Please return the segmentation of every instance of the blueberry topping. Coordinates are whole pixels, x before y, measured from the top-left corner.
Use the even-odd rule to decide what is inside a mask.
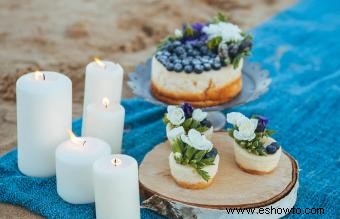
[[[207,71],[211,70],[211,64],[209,63],[204,63],[203,66],[205,71]]]
[[[177,72],[181,72],[183,69],[183,67],[181,63],[176,63],[174,66],[174,70]]]
[[[205,119],[199,123],[203,126],[209,127],[208,128],[212,127],[212,125],[210,121],[206,119]]]
[[[180,46],[181,44],[181,42],[179,41],[174,41],[173,44],[174,47]]]
[[[185,65],[184,70],[186,73],[190,73],[194,70],[193,69],[192,65],[188,64],[190,65]]]
[[[191,104],[187,103],[183,103],[181,107],[184,112],[185,116],[185,118],[191,118],[192,116],[193,110],[194,110]]]
[[[191,61],[193,65],[200,65],[201,63],[202,62],[198,59],[196,58]]]
[[[174,69],[174,64],[173,64],[169,62],[168,64],[167,62],[166,69],[169,71],[173,71]]]
[[[178,47],[175,49],[175,53],[179,56],[185,53],[185,49],[182,47]]]
[[[246,50],[250,50],[252,46],[252,41],[250,40],[247,40],[243,41],[239,47],[239,52],[245,51]]]
[[[182,64],[185,65],[185,66],[190,64],[190,60],[186,58],[182,60]]]
[[[202,65],[198,64],[197,63],[194,67],[194,69],[195,73],[199,73],[198,74],[203,72],[204,67]]]
[[[215,62],[212,64],[212,68],[215,70],[219,70],[221,67],[221,63],[219,62]]]
[[[218,152],[216,148],[212,148],[209,152],[204,155],[204,159],[209,158],[215,158],[217,156]]]
[[[272,142],[272,143],[268,145],[265,149],[267,154],[273,154],[281,147],[276,143],[278,142]]]
[[[236,45],[230,45],[228,49],[228,51],[229,57],[234,58],[237,56],[238,50],[238,46]]]

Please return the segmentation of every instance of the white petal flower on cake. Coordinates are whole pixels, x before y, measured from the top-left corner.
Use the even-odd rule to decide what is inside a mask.
[[[199,122],[203,121],[207,116],[207,112],[203,112],[201,109],[195,109],[193,112],[192,117],[193,119]]]
[[[248,118],[241,113],[237,112],[232,112],[227,114],[227,122],[238,127],[242,122],[243,120],[247,120]]]
[[[185,134],[185,130],[184,129],[181,125],[180,127],[178,127],[171,129],[168,133],[167,131],[167,136],[169,140],[174,140],[181,137],[182,134]]]
[[[210,25],[204,27],[203,30],[203,32],[207,34],[209,38],[210,39],[219,36],[221,36],[223,42],[236,41],[242,40],[243,38],[241,34],[242,31],[241,30],[238,26],[230,23],[220,22],[219,23],[213,24],[208,24]]]
[[[179,38],[181,38],[183,35],[182,31],[178,29],[175,29],[175,33],[174,31],[176,37]]]
[[[167,108],[168,114],[167,112],[167,117],[171,123],[171,124],[176,125],[181,125],[185,120],[185,116],[184,112],[181,108],[174,106],[168,106]]]
[[[181,137],[181,140],[185,143],[194,148],[198,150],[211,150],[213,146],[213,145],[206,137],[196,130],[194,129],[190,129],[187,136],[183,134]]]
[[[234,130],[233,134],[236,139],[241,140],[251,141],[252,140],[256,137],[255,130],[257,126],[258,120],[256,119],[244,119],[240,125],[238,126],[238,130]]]
[[[175,151],[174,156],[176,159],[180,159],[182,156],[183,155],[179,152],[176,152]]]

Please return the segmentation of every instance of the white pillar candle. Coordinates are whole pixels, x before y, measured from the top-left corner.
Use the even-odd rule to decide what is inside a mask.
[[[110,154],[111,152],[110,146],[105,142],[99,139],[90,137],[76,137],[71,133],[71,139],[61,144],[56,151],[56,170],[57,192],[62,199],[73,204],[82,204],[94,202],[94,194],[92,172],[92,166],[95,161],[101,157]]]
[[[16,85],[17,117],[18,158],[18,166],[20,171],[26,175],[36,177],[46,177],[55,175],[55,150],[57,146],[68,138],[65,130],[70,129],[72,124],[72,83],[69,78],[62,74],[54,72],[43,72],[28,73],[22,76],[17,80]]]
[[[118,103],[110,103],[109,98],[103,98],[101,103],[90,103],[86,109],[85,115],[83,121],[83,136],[90,136],[102,139],[111,145],[111,149],[113,154],[121,153],[122,139],[123,135],[124,123],[125,111],[123,107]]]
[[[94,187],[95,193],[95,198],[96,218],[101,219],[113,218],[126,219],[139,219],[140,217],[139,195],[138,172],[138,165],[135,159],[127,155],[117,154],[115,155],[105,156],[95,162],[93,166]]]
[[[101,61],[95,58],[95,61],[88,64],[86,68],[85,85],[84,97],[83,114],[84,116],[88,104],[101,101],[103,97],[107,97],[112,101],[120,103],[121,99],[122,88],[123,80],[123,75],[124,75],[122,67],[118,64],[112,62],[106,61]]]

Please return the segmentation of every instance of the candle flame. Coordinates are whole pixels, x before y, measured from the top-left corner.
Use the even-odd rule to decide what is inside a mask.
[[[105,96],[102,100],[102,102],[105,107],[106,109],[110,103],[109,99],[106,97]]]
[[[121,165],[122,161],[118,158],[115,158],[111,160],[111,161],[114,166],[118,166]]]
[[[103,63],[100,59],[95,57],[94,60],[96,63],[98,65],[103,68],[107,67],[106,66],[105,63]]]
[[[84,145],[86,141],[82,141],[81,138],[77,137],[69,128],[67,131],[69,135],[71,141],[76,144],[82,144]]]
[[[35,71],[34,76],[35,80],[45,80],[45,75],[40,71]]]

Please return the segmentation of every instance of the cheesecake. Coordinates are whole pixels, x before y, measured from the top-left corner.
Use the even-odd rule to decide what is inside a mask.
[[[241,31],[239,27],[227,21],[222,15],[207,23],[198,23],[183,25],[182,30],[176,30],[174,35],[170,36],[163,40],[152,58],[151,65],[151,93],[158,99],[166,103],[176,105],[186,102],[191,104],[196,107],[206,107],[218,105],[231,100],[239,94],[242,89],[242,70],[244,58],[249,55],[252,47],[252,40],[251,36]]]
[[[248,118],[242,114],[237,112],[234,112],[227,114],[227,122],[233,126],[228,129],[228,135],[234,139],[233,143],[235,162],[243,171],[253,174],[268,174],[275,170],[279,163],[282,152],[281,146],[270,136],[275,132],[267,128],[268,119],[262,116],[253,116],[252,118]]]
[[[181,137],[171,142],[171,152],[169,156],[169,166],[171,175],[177,185],[184,188],[191,189],[203,189],[209,187],[212,183],[217,173],[220,158],[217,150],[214,146],[212,142],[210,141],[203,135],[194,129],[190,129],[188,134],[182,134]]]

